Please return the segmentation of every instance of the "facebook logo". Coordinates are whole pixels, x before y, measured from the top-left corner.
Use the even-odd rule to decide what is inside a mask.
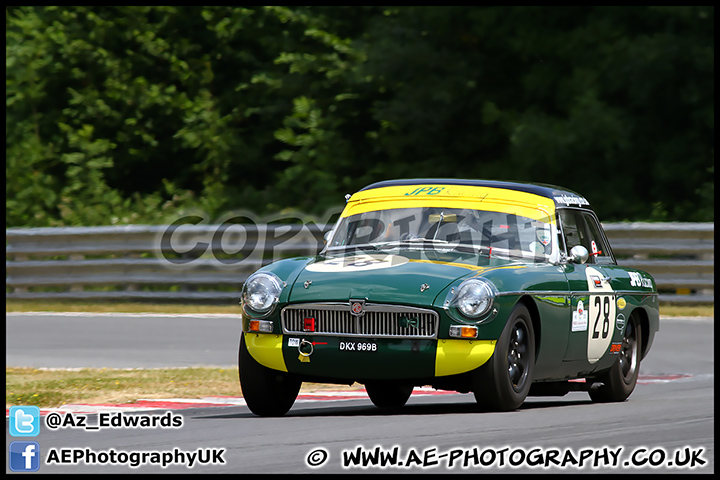
[[[38,407],[34,406],[12,406],[9,412],[9,430],[11,436],[20,437],[29,437],[38,436],[40,429],[40,411]]]
[[[18,472],[31,472],[38,471],[40,464],[40,454],[39,443],[32,441],[15,441],[10,443],[9,450],[9,467],[11,471]]]

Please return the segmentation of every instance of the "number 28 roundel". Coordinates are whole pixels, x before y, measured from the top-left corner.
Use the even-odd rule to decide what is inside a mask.
[[[613,290],[610,284],[604,281],[605,274],[588,266],[586,273],[590,298],[588,307],[589,319],[587,355],[589,363],[596,363],[608,349],[615,329],[616,307]]]

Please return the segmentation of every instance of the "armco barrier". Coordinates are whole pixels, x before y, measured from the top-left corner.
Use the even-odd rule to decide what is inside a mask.
[[[660,300],[666,303],[691,304],[710,304],[714,302],[714,223],[691,223],[667,222],[665,223],[604,223],[603,226],[619,265],[640,269],[648,272],[655,278],[660,294]]]
[[[316,253],[323,246],[323,235],[332,225],[262,225],[183,225],[170,232],[167,226],[147,226],[139,225],[108,227],[16,228],[6,229],[6,298],[121,299],[238,300],[241,287],[247,276],[262,265],[283,257]],[[604,227],[619,264],[648,271],[656,279],[662,303],[706,304],[714,302],[714,223],[606,223]]]

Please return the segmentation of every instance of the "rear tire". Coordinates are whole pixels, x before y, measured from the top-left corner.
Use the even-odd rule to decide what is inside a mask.
[[[617,360],[609,370],[597,377],[602,384],[592,386],[588,393],[593,402],[621,402],[626,400],[634,390],[638,379],[642,336],[640,323],[636,315],[631,315],[625,329],[620,353]]]
[[[413,385],[402,385],[386,382],[368,382],[365,386],[367,392],[370,399],[374,405],[380,408],[400,408],[404,406],[412,393]]]
[[[530,313],[524,305],[518,304],[511,313],[506,326],[497,342],[494,353],[490,359],[473,373],[473,393],[478,404],[486,409],[496,411],[511,411],[517,409],[525,400],[529,392],[533,377],[535,358],[535,340]]]
[[[250,411],[259,416],[268,417],[282,416],[289,411],[297,397],[302,382],[296,379],[288,373],[268,368],[257,362],[250,354],[247,348],[243,333],[239,348],[239,378],[244,399]]]

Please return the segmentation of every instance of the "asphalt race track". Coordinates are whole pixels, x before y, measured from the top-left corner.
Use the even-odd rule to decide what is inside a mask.
[[[391,413],[375,408],[367,397],[297,401],[287,416],[280,418],[258,418],[241,405],[155,410],[143,413],[65,414],[66,427],[51,431],[43,422],[38,437],[12,438],[6,428],[6,442],[31,439],[39,444],[41,462],[38,473],[527,473],[714,473],[714,319],[661,319],[661,329],[650,354],[642,364],[639,383],[629,401],[618,404],[592,404],[586,393],[571,393],[563,397],[530,397],[518,411],[507,413],[478,412],[472,395],[446,394],[418,391],[403,409]],[[61,368],[94,367],[122,368],[200,365],[235,366],[240,319],[227,316],[186,317],[180,316],[8,314],[6,324],[6,365]],[[108,425],[96,430],[75,425],[85,418],[90,427],[99,425],[101,414]],[[143,428],[143,422],[155,422],[155,428]],[[127,427],[133,416],[140,426]]]

